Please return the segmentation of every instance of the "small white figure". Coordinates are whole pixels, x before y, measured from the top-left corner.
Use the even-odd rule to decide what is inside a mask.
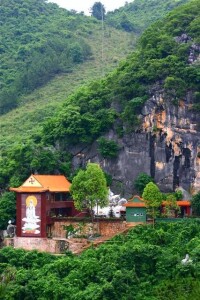
[[[192,263],[192,261],[189,257],[189,253],[188,255],[187,253],[184,259],[182,259],[181,263],[185,265],[185,264]]]

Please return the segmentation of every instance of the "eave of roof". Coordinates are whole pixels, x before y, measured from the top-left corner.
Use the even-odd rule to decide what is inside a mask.
[[[32,193],[45,192],[49,190],[44,188],[38,187],[20,187],[18,188],[11,188],[8,190],[13,191],[19,193]]]
[[[191,206],[191,202],[187,200],[179,200],[181,201],[176,201],[176,204],[179,206]],[[167,201],[163,201],[162,204],[164,207],[167,203]]]
[[[123,206],[128,207],[146,207],[145,203],[137,202],[129,202],[124,204],[123,205]],[[176,202],[178,206],[191,206],[191,202],[186,200],[181,200],[183,201],[178,201]],[[165,206],[167,203],[167,201],[163,201],[162,204],[162,206]]]
[[[10,187],[10,191],[13,191],[19,193],[30,193],[45,192],[47,191],[57,193],[61,192],[61,193],[65,192],[69,192],[71,184],[64,175],[31,175],[29,178],[32,176],[37,181],[37,185],[32,185],[28,182],[27,178],[26,182],[19,187],[16,188]]]
[[[125,204],[123,204],[123,206],[128,207],[146,207],[145,204],[146,203],[134,202],[129,202]]]

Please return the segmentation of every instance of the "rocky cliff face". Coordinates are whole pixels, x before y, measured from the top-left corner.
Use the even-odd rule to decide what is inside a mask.
[[[75,168],[84,166],[88,161],[93,162],[98,162],[106,172],[112,175],[113,179],[113,187],[114,191],[127,195],[133,193],[133,181],[139,173],[144,172],[152,176],[163,192],[169,192],[180,186],[191,192],[198,191],[200,188],[200,123],[199,115],[192,110],[192,96],[190,93],[183,99],[179,101],[178,105],[173,105],[162,92],[155,92],[153,96],[147,101],[142,111],[141,120],[142,125],[139,131],[125,136],[120,140],[112,129],[107,135],[107,138],[115,140],[120,146],[119,156],[115,159],[103,159],[99,154],[97,150],[97,144],[95,143],[90,147],[76,149],[72,149],[73,156],[73,164]]]
[[[145,104],[140,117],[141,121],[141,128],[132,134],[126,135],[120,140],[112,129],[105,138],[115,140],[120,146],[119,156],[115,159],[103,159],[99,154],[97,150],[97,144],[95,143],[90,147],[75,149],[71,149],[73,156],[73,164],[75,168],[84,166],[88,161],[99,163],[106,172],[112,175],[113,181],[112,191],[126,195],[133,193],[133,182],[140,172],[144,172],[152,176],[162,191],[167,192],[174,191],[177,187],[181,187],[192,194],[200,190],[200,114],[194,111],[192,102],[193,96],[190,91],[183,99],[179,99],[175,104],[170,97],[166,94],[161,85],[157,85],[149,92],[152,96]],[[200,58],[200,45],[193,43],[190,48],[188,59],[188,64],[199,64]],[[177,43],[186,43],[192,40],[188,35],[184,34],[176,38]]]
[[[173,105],[160,94],[157,94],[147,102],[143,110],[143,128],[149,135],[149,144],[151,164],[150,165],[150,173],[163,191],[174,190],[176,187],[181,186],[185,189],[191,191],[200,189],[200,159],[198,156],[200,144],[200,134],[198,131],[198,120],[199,116],[192,111],[192,103],[190,94],[187,95],[185,99],[179,101],[178,105]]]

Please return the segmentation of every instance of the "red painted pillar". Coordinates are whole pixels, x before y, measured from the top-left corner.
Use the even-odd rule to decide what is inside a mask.
[[[190,215],[190,206],[187,206],[186,209],[186,213],[189,217]]]
[[[46,200],[46,193],[42,193],[41,196],[41,237],[45,238],[47,234],[46,233],[46,214],[47,212],[46,203],[47,205]]]

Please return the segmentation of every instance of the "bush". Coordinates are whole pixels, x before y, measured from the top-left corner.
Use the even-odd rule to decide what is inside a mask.
[[[98,149],[101,155],[105,158],[116,158],[118,154],[119,148],[118,144],[114,141],[112,140],[108,140],[102,137],[98,139]]]

